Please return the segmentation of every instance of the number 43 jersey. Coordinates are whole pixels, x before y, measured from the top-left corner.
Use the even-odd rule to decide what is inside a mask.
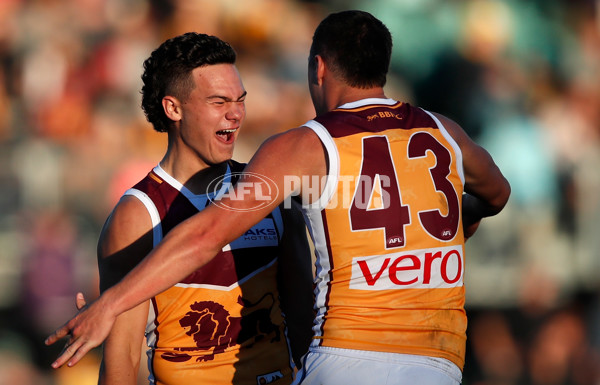
[[[448,359],[462,369],[464,361],[467,322],[464,307],[464,241],[461,218],[461,205],[464,182],[461,153],[458,146],[435,116],[419,108],[389,99],[367,99],[344,105],[305,124],[319,136],[326,150],[328,159],[328,176],[319,200],[303,208],[315,244],[317,269],[315,339],[312,345],[363,350],[422,355]]]

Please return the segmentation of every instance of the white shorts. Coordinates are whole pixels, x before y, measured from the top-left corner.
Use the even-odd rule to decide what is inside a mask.
[[[414,355],[354,350],[325,347],[311,347],[308,352],[303,358],[303,367],[298,373],[292,385],[310,385],[314,384],[335,385],[367,384],[388,385],[460,385],[462,378],[462,372],[455,364],[446,359]]]

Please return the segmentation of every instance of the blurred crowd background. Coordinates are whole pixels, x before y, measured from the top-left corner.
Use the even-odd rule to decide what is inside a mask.
[[[303,124],[315,115],[306,86],[307,53],[315,26],[329,12],[355,8],[370,11],[390,28],[394,38],[393,68],[386,89],[387,96],[445,114],[460,123],[471,137],[490,151],[513,186],[513,195],[504,213],[486,221],[467,245],[467,308],[470,318],[464,385],[600,385],[600,77],[600,0],[321,0],[0,0],[0,385],[83,385],[96,383],[99,359],[98,348],[74,368],[49,369],[62,346],[44,347],[43,338],[75,313],[74,294],[82,290],[90,300],[99,295],[95,251],[100,228],[121,193],[161,159],[167,136],[154,132],[140,109],[142,61],[164,40],[188,30],[214,34],[231,43],[238,53],[238,64],[247,92],[247,119],[235,151],[237,160],[246,161],[268,135]]]

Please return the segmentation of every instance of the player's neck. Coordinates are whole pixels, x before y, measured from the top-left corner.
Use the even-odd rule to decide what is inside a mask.
[[[225,174],[227,170],[227,162],[214,165],[209,165],[198,159],[187,161],[181,159],[170,157],[167,154],[160,163],[161,168],[195,194],[205,194],[212,182]]]
[[[382,87],[378,87],[365,89],[359,88],[349,87],[340,87],[336,92],[332,93],[330,97],[327,104],[328,110],[330,111],[342,105],[360,100],[372,98],[387,98]]]

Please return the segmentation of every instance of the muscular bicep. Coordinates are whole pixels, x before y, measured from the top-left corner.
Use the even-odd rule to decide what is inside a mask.
[[[142,203],[137,198],[130,196],[125,196],[119,202],[107,220],[103,228],[99,239],[97,252],[101,292],[118,282],[146,256],[151,250],[153,245],[151,220],[149,214]]]
[[[245,171],[267,176],[277,185],[281,199],[275,204],[279,204],[290,193],[301,195],[304,203],[312,203],[318,194],[314,194],[314,189],[321,191],[323,187],[321,183],[327,174],[327,163],[326,154],[322,142],[314,131],[306,127],[299,127],[272,137],[263,143],[249,163]],[[305,183],[308,181],[316,181],[316,185]]]

